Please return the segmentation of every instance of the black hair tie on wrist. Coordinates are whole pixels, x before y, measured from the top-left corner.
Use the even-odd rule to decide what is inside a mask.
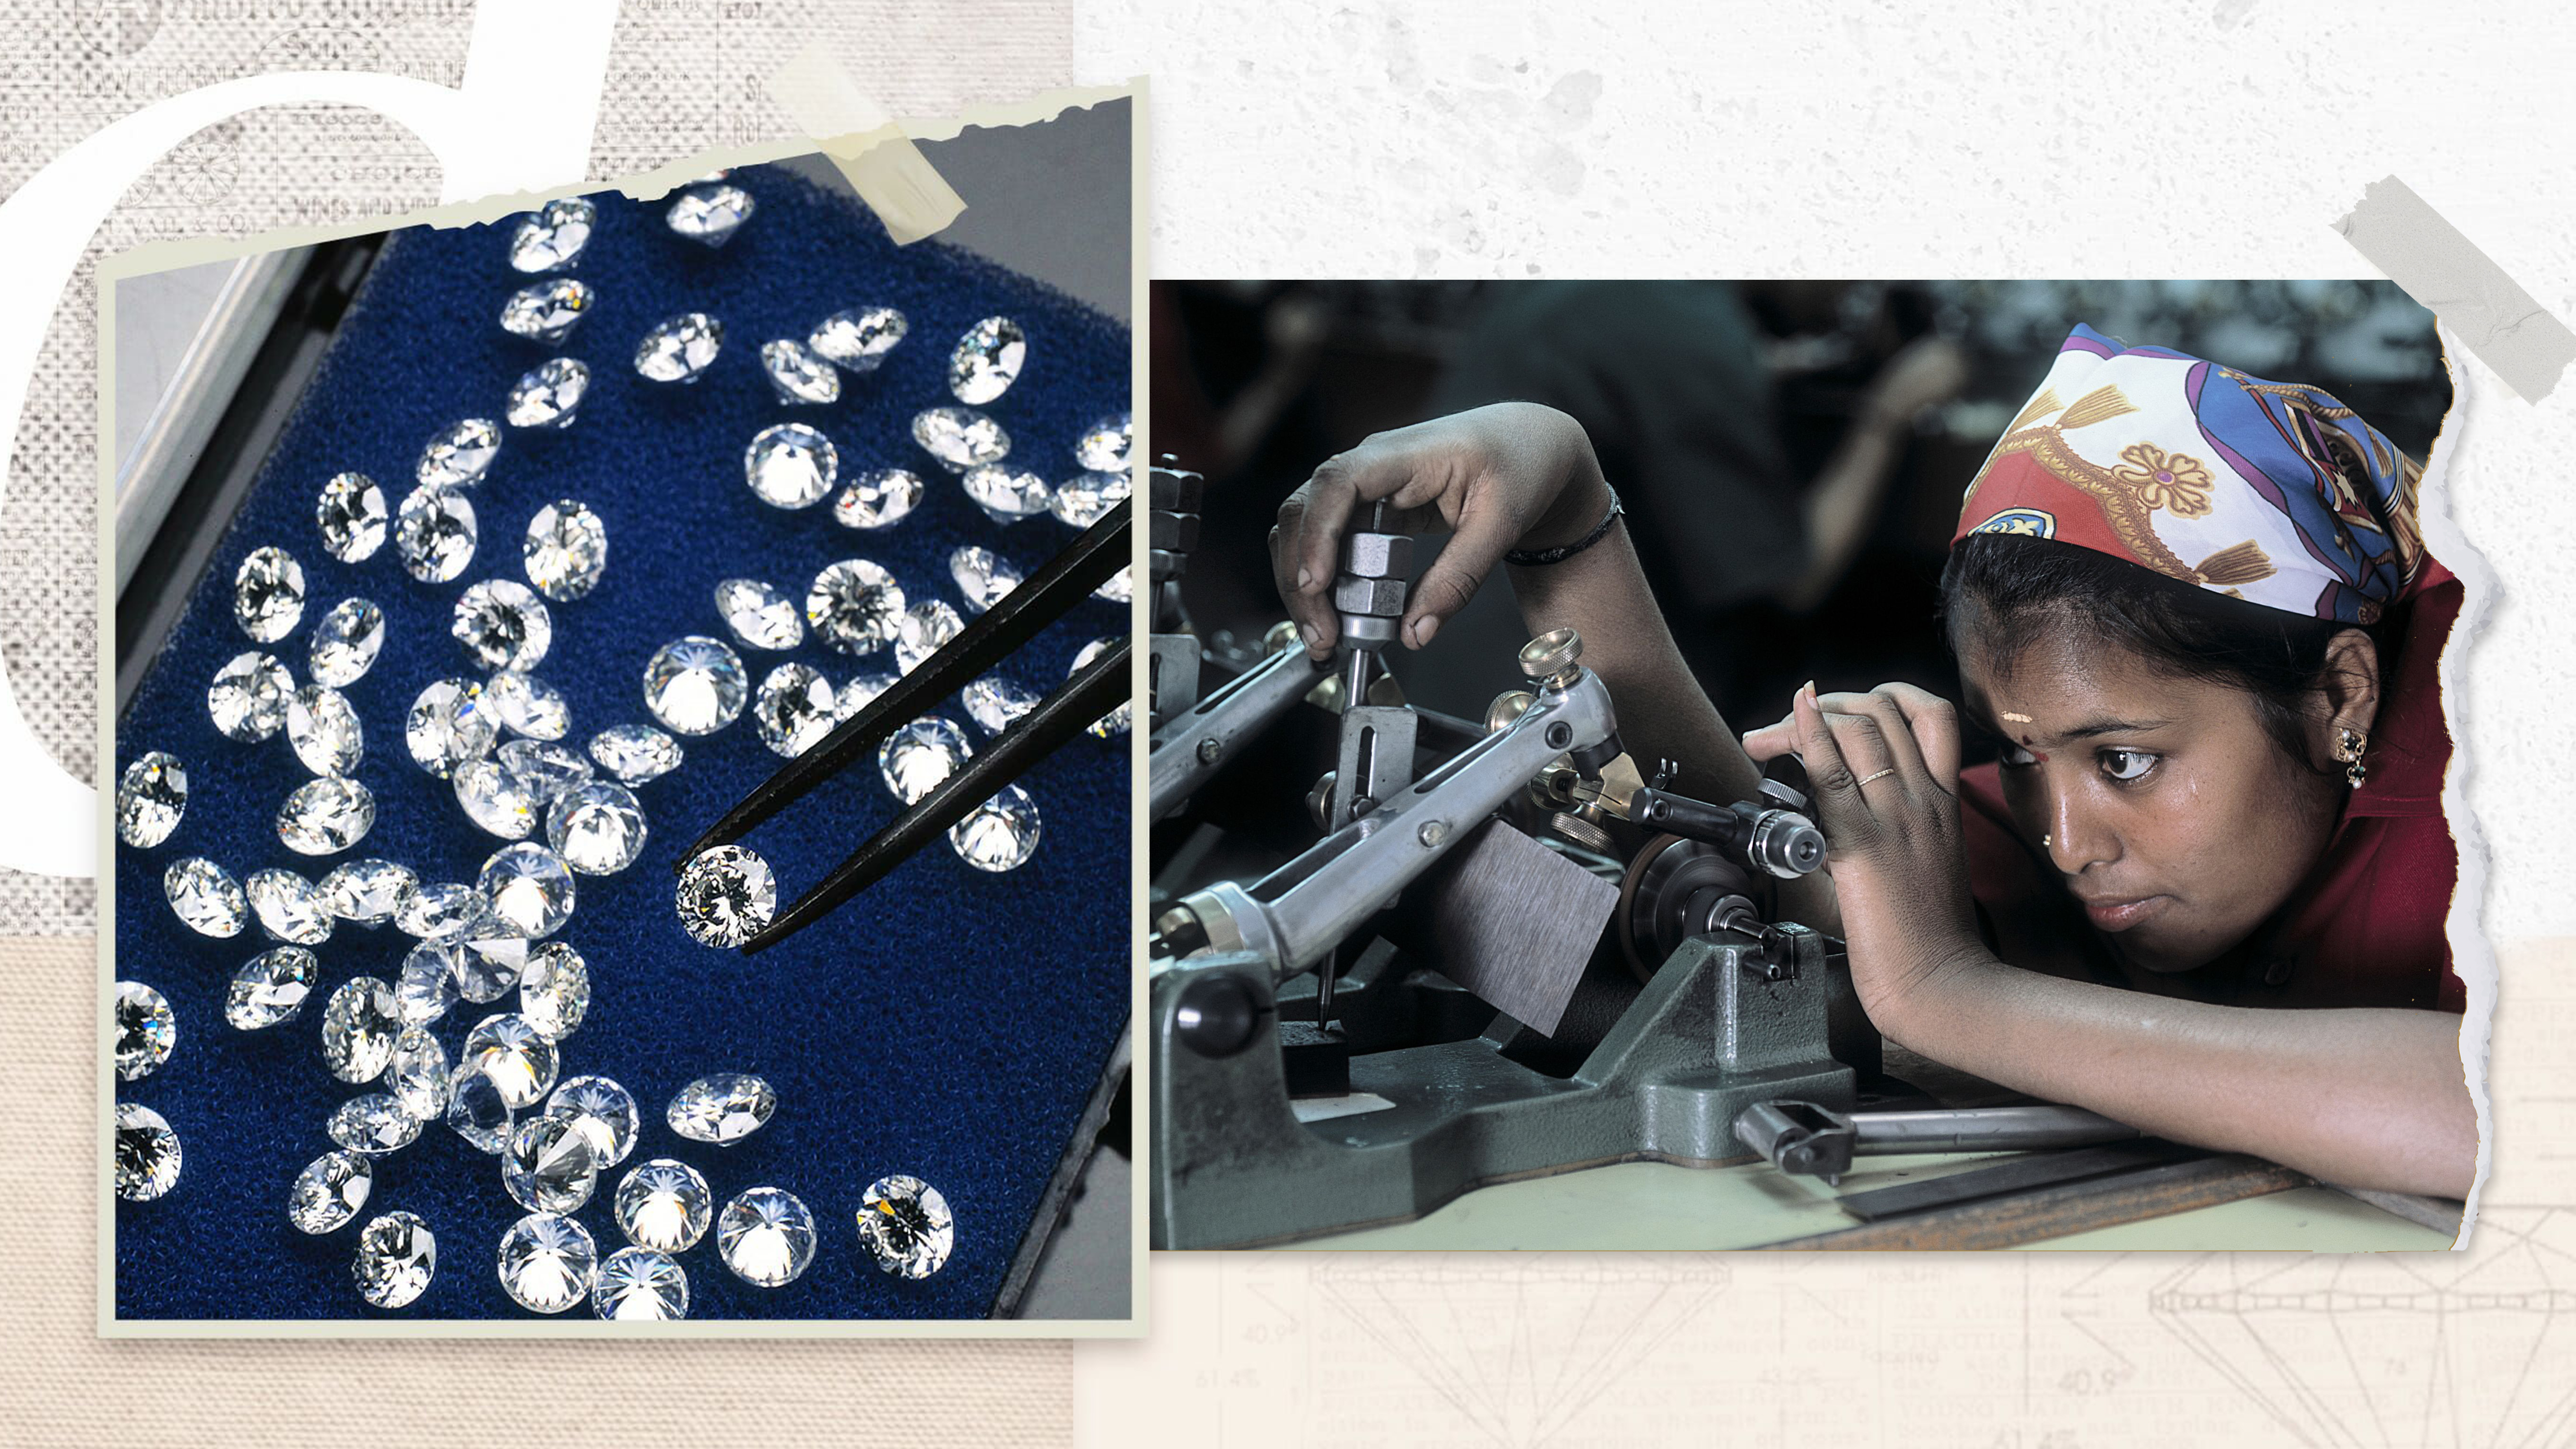
[[[1557,564],[1592,547],[1604,538],[1623,511],[1616,492],[1605,483],[1605,490],[1610,492],[1610,505],[1599,524],[1578,540],[1551,548],[1532,550],[1509,550],[1502,556],[1505,562],[1514,566],[1535,567]]]

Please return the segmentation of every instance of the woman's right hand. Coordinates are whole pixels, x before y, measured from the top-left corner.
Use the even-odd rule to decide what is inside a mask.
[[[1269,544],[1278,590],[1313,657],[1327,658],[1338,645],[1338,621],[1330,596],[1344,534],[1368,516],[1363,504],[1387,502],[1386,530],[1411,533],[1447,527],[1456,535],[1410,590],[1399,637],[1412,649],[1428,644],[1441,624],[1464,607],[1505,551],[1574,542],[1592,529],[1608,507],[1608,493],[1588,439],[1573,418],[1557,410],[1531,403],[1501,403],[1370,436],[1355,447],[1328,459],[1282,505]]]

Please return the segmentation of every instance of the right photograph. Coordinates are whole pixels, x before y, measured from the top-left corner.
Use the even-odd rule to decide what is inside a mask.
[[[2479,939],[2443,791],[2455,758],[2441,679],[2463,586],[2425,544],[2426,467],[2453,396],[2433,316],[2389,283],[2348,281],[1368,282],[1156,281],[1151,292],[1151,1222],[1155,1248],[2437,1250],[2453,1245],[2480,1156],[2453,942]]]

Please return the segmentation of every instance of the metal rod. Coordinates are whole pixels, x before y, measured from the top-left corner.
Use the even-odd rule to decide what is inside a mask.
[[[2083,1109],[2059,1104],[1992,1108],[1852,1113],[1855,1155],[1886,1155],[1908,1153],[2010,1151],[2080,1146],[2138,1138],[2138,1130]]]

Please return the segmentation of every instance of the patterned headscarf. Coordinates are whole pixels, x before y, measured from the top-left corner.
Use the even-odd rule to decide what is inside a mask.
[[[2321,619],[2372,624],[2422,576],[2425,556],[2416,516],[2420,466],[2330,395],[2314,387],[2269,381],[2167,348],[2124,346],[2078,324],[2039,390],[2014,419],[1967,490],[1957,535],[2014,532],[2088,547],[2226,595]]]

